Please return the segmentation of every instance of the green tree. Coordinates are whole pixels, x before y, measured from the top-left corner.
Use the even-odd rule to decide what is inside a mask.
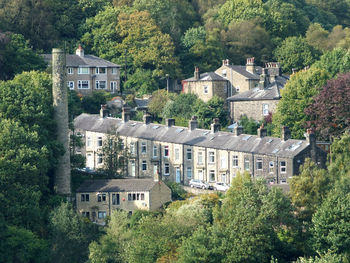
[[[169,100],[175,96],[174,94],[170,93],[169,93],[165,90],[158,90],[154,92],[153,91],[151,99],[148,106],[149,111],[156,119],[160,119],[162,116],[163,111],[166,104]]]
[[[210,124],[211,124],[214,118],[218,118],[221,125],[221,127],[226,127],[228,123],[228,115],[225,104],[225,101],[221,98],[214,96],[214,97],[210,99],[207,103],[201,102],[203,101],[198,101],[196,105],[195,104],[196,111],[195,115],[198,116],[200,126],[207,129],[210,128]]]
[[[132,94],[136,94],[139,96],[145,95],[146,94],[150,94],[159,88],[159,84],[158,83],[152,76],[152,71],[150,70],[146,70],[138,68],[137,68],[135,72],[135,73],[128,77],[127,81],[125,83],[125,89]]]
[[[2,35],[3,41],[2,40],[3,45],[0,44],[0,80],[5,80],[12,79],[15,75],[24,72],[22,71],[37,70],[42,70],[46,68],[46,64],[42,58],[38,55],[29,47],[29,43],[25,40],[23,36],[18,34],[12,34],[8,33]]]
[[[348,261],[350,258],[350,206],[350,184],[349,177],[345,176],[340,179],[333,190],[331,190],[327,197],[312,218],[313,225],[314,243],[315,250],[321,253],[327,253],[329,250],[336,254],[343,254]]]
[[[108,177],[112,178],[119,177],[123,177],[127,171],[127,166],[128,162],[129,154],[128,148],[125,146],[123,141],[115,131],[110,131],[107,135],[103,143],[101,151],[103,163],[103,167],[102,170],[106,173]]]
[[[26,229],[20,227],[10,226],[5,226],[3,230],[0,235],[2,241],[0,247],[0,261],[6,263],[19,263],[34,262],[41,263],[48,262],[50,259],[49,246],[46,240],[40,239],[37,235],[30,231]]]
[[[99,238],[98,226],[92,223],[88,220],[78,215],[71,205],[63,202],[62,204],[50,213],[50,240],[52,248],[52,257],[55,258],[55,262],[86,262],[88,255],[88,247],[91,242]]]
[[[340,177],[341,176],[348,176],[350,173],[350,151],[349,147],[350,143],[350,134],[349,132],[345,132],[340,138],[335,138],[331,146],[330,160],[330,164],[328,166],[328,170],[332,177],[336,179]]]
[[[278,104],[276,112],[273,116],[274,133],[277,137],[280,133],[280,126],[287,126],[290,128],[293,138],[302,138],[305,131],[306,123],[310,118],[304,111],[313,101],[312,97],[319,93],[320,89],[326,82],[329,78],[329,75],[326,71],[315,68],[311,68],[311,69],[293,74],[282,91],[282,98]]]
[[[334,78],[340,73],[348,72],[350,69],[350,51],[345,50],[340,48],[337,48],[330,51],[325,52],[320,58],[320,59],[313,64],[312,67],[320,69],[322,69],[328,72],[330,76],[330,78]]]
[[[318,168],[315,163],[310,160],[311,159],[306,159],[304,164],[301,166],[299,175],[294,177],[290,180],[290,191],[291,199],[293,203],[298,210],[298,216],[301,220],[310,224],[312,216],[318,208],[322,203],[322,202],[333,185],[329,176],[326,171],[326,170]]]
[[[306,40],[302,37],[287,37],[282,43],[275,51],[275,56],[276,60],[282,63],[282,67],[284,71],[288,72],[292,72],[293,68],[297,70],[304,69],[302,68],[310,66],[318,59],[319,55],[318,51],[308,44]]]
[[[105,91],[96,91],[92,93],[83,97],[81,101],[83,112],[93,114],[97,114],[100,112],[101,106],[102,104],[106,104],[108,99],[111,97],[111,94]]]
[[[180,94],[173,99],[175,100],[168,101],[163,110],[162,117],[167,118],[181,117],[188,121],[194,113],[194,105],[197,103],[198,99],[197,95],[193,94],[188,94],[182,93]]]
[[[239,125],[243,127],[243,129],[244,133],[249,134],[257,135],[257,130],[260,126],[260,123],[251,118],[249,118],[245,115],[241,117],[239,121]]]
[[[93,241],[89,246],[89,260],[93,263],[117,263],[126,262],[125,257],[125,249],[129,243],[131,237],[131,233],[129,229],[130,219],[125,211],[113,211],[109,222],[106,230],[106,234],[102,236],[98,241]]]

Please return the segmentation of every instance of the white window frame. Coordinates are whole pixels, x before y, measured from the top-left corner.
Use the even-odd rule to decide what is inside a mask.
[[[164,156],[165,158],[169,158],[169,146],[167,145],[165,146],[164,147]]]
[[[78,67],[78,73],[79,75],[83,75],[90,74],[90,70],[89,67]],[[87,69],[87,71],[84,70]]]
[[[209,88],[206,84],[204,87],[203,85],[203,92],[204,94],[208,94],[209,92]]]
[[[285,161],[280,161],[280,173],[283,174],[287,173],[287,162]],[[284,163],[284,165],[281,164]]]
[[[192,167],[187,167],[187,177],[188,179],[192,179],[193,174],[192,173]]]
[[[250,171],[250,161],[249,157],[244,157],[244,170],[246,171]]]
[[[107,74],[107,68],[105,67],[96,67],[95,72],[97,75],[103,75]],[[104,69],[104,72],[101,73],[102,69]]]
[[[87,147],[91,147],[92,145],[92,138],[89,136],[87,136],[86,139],[86,143]]]
[[[67,70],[67,74],[72,75],[70,74],[74,74],[73,67],[68,67]]]
[[[169,163],[164,163],[164,175],[169,175],[170,173],[170,167]]]
[[[179,161],[180,159],[180,149],[179,148],[175,148],[174,155],[175,153],[175,161]]]
[[[215,178],[216,175],[215,170],[209,170],[209,182],[215,182],[216,176]]]
[[[153,147],[153,158],[157,158],[158,156],[158,148],[155,144]]]
[[[135,153],[135,142],[131,142],[130,145],[130,154],[134,155]]]
[[[107,89],[107,81],[105,80],[96,80],[95,83],[95,88],[98,89],[103,89],[103,90]],[[101,86],[102,83],[104,83],[104,88],[102,87]]]
[[[263,112],[263,116],[268,116],[269,114],[269,104],[263,104],[263,110],[262,108]]]
[[[186,152],[186,159],[188,160],[192,160],[192,149],[187,149]]]
[[[203,163],[203,151],[199,151],[197,154],[197,163],[200,165],[204,164]]]
[[[271,161],[269,163],[269,173],[274,173],[274,163],[275,162]]]
[[[102,136],[99,136],[97,139],[97,143],[96,141],[97,147],[102,147],[103,145],[103,140]]]
[[[263,159],[261,158],[257,158],[256,163],[256,168],[258,171],[262,171],[263,169]]]
[[[68,86],[70,90],[74,90],[74,81],[67,81],[67,86]]]
[[[221,154],[220,157],[220,167],[224,169],[228,168],[227,167],[227,158],[226,154]]]
[[[106,211],[98,211],[98,219],[105,219],[107,215]]]
[[[214,151],[210,151],[209,154],[208,164],[209,163],[215,163],[215,152]]]
[[[90,89],[90,81],[88,80],[78,80],[78,89]],[[82,84],[83,86],[83,84],[87,84],[87,87],[83,88]]]
[[[147,152],[147,146],[146,142],[141,142],[141,152],[142,154],[146,154]]]
[[[97,154],[97,164],[103,164],[103,155],[101,154]]]
[[[117,91],[117,81],[110,81],[110,90],[113,91]]]
[[[233,155],[232,158],[232,166],[233,168],[237,168],[239,165],[239,159],[238,155]]]
[[[142,171],[147,171],[147,162],[148,161],[144,160],[142,162]]]

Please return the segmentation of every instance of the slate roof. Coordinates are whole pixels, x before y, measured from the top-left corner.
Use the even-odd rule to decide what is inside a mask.
[[[279,100],[281,97],[281,92],[280,92],[283,88],[288,79],[288,77],[284,76],[280,76],[276,77],[275,81],[269,84],[265,89],[255,88],[245,92],[239,93],[227,99],[229,101],[244,101],[265,100]]]
[[[262,71],[262,68],[258,66],[255,67],[257,74],[255,74],[246,70],[246,66],[236,65],[225,65],[240,74],[244,76],[249,79],[257,80],[261,79],[260,78],[259,74],[260,75]]]
[[[199,80],[195,80],[195,78],[193,77],[186,79],[184,80],[188,82],[195,81],[226,81],[228,80],[224,78],[214,72],[206,72],[201,74],[200,75]]]
[[[118,65],[93,55],[85,55],[82,57],[77,55],[67,54],[66,57],[66,66],[69,67],[89,66],[90,67],[120,67],[120,65]],[[49,64],[51,64],[52,56],[51,54],[43,54],[44,60]]]
[[[150,191],[155,185],[159,183],[151,179],[146,179],[138,178],[136,179],[101,179],[87,180],[82,183],[76,192],[143,192]]]
[[[98,115],[93,115],[84,113],[75,118],[74,123],[76,129],[84,130],[102,133],[106,133],[116,131],[119,135],[124,136],[156,141],[188,145],[241,152],[253,153],[258,154],[291,158],[298,154],[310,145],[304,140],[297,140],[291,139],[284,141],[276,137],[265,137],[261,138],[255,135],[248,135],[244,134],[237,136],[229,132],[217,132],[212,134],[210,130],[196,129],[192,131],[185,127],[180,127],[176,126],[168,127],[164,125],[156,124],[151,123],[147,125],[143,122],[133,121],[123,122],[121,119],[109,117],[103,118]]]

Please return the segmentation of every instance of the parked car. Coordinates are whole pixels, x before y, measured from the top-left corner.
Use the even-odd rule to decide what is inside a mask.
[[[214,190],[219,191],[226,191],[228,190],[230,186],[225,183],[221,182],[216,182],[214,185]]]
[[[189,183],[190,187],[194,188],[193,187],[204,189],[209,189],[210,185],[209,187],[209,184],[201,180],[197,179],[192,179],[192,181],[191,179]]]

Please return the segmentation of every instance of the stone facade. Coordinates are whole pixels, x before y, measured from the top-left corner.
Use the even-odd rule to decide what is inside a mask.
[[[63,145],[65,151],[63,155],[59,157],[57,167],[55,173],[54,189],[58,194],[67,195],[71,195],[71,183],[69,142],[68,115],[68,104],[67,91],[65,83],[66,79],[65,68],[65,56],[62,50],[58,49],[52,49],[52,74],[53,84],[52,89],[53,95],[53,99],[54,117],[57,124],[57,138],[59,142]]]
[[[84,182],[77,190],[76,197],[77,211],[84,216],[97,223],[103,224],[107,216],[110,216],[113,211],[121,209],[130,213],[134,212],[136,210],[142,210],[153,211],[157,210],[166,203],[171,201],[171,190],[161,181],[155,181],[152,179],[111,179],[109,180],[92,180]]]
[[[120,66],[118,65],[92,55],[85,55],[83,49],[80,45],[77,50],[75,55],[66,55],[66,73],[67,79],[66,85],[72,90],[74,90],[83,95],[89,94],[94,91],[99,90],[104,90],[113,93],[120,93]],[[51,55],[49,54],[44,55],[44,59],[49,63],[51,62]]]
[[[185,93],[192,93],[197,95],[201,99],[206,102],[215,96],[222,98],[225,100],[228,96],[228,84],[227,80],[212,72],[200,74],[198,69],[196,66],[194,74],[194,77],[182,81],[183,91]]]
[[[300,166],[306,157],[312,157],[322,165],[325,161],[326,153],[317,147],[313,141],[291,140],[287,135],[282,138],[266,137],[266,133],[262,133],[258,136],[240,134],[237,130],[233,133],[221,132],[214,129],[210,130],[198,129],[196,118],[192,119],[189,123],[189,128],[175,126],[173,122],[168,122],[168,125],[153,124],[149,122],[124,121],[116,118],[105,118],[95,115],[83,114],[76,118],[75,123],[76,131],[85,132],[88,140],[97,139],[102,134],[108,132],[109,127],[113,127],[131,151],[132,156],[129,160],[128,172],[126,176],[138,178],[159,176],[165,181],[172,181],[187,185],[191,179],[200,179],[212,184],[216,182],[225,182],[229,184],[238,172],[242,173],[246,171],[254,177],[262,177],[270,182],[279,183],[286,183],[287,179],[298,174]],[[94,157],[98,151],[98,141],[90,148],[86,146],[86,151],[80,151],[87,156],[87,165],[94,169],[100,167],[89,161],[89,154]]]
[[[275,112],[278,104],[279,100],[253,100],[249,101],[234,101],[230,103],[230,116],[232,120],[236,122],[244,115],[248,117],[248,118],[252,118],[259,121],[264,119],[264,117],[269,115],[269,112]]]

